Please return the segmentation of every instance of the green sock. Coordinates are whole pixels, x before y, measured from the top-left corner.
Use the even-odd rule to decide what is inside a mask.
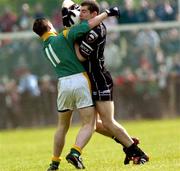
[[[79,151],[78,152],[75,148],[71,148],[71,149],[70,153],[78,157],[79,156],[81,155]]]

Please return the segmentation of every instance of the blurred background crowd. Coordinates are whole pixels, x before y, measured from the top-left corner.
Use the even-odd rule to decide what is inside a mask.
[[[156,1],[152,0],[137,0],[135,3],[135,0],[120,0],[117,2],[111,0],[109,4],[108,1],[98,1],[102,10],[110,6],[115,5],[119,6],[121,10],[121,18],[116,21],[115,20],[113,24],[136,23],[146,22],[169,21],[178,20],[178,0],[160,0]],[[31,30],[32,22],[34,18],[43,17],[48,16],[57,30],[62,29],[62,23],[60,9],[61,8],[60,3],[47,0],[43,3],[40,1],[32,4],[33,0],[31,0],[31,7],[29,3],[21,3],[21,1],[17,2],[19,5],[16,9],[12,8],[11,3],[8,6],[7,4],[2,6],[2,11],[0,14],[0,32],[9,32],[27,30]],[[46,13],[46,9],[43,5],[49,6],[50,3],[55,3],[51,10],[51,14]]]
[[[128,29],[113,31],[112,28],[121,27],[128,25],[129,28],[135,24],[142,25],[145,23],[152,25],[156,23],[180,23],[180,17],[178,5],[179,0],[134,0],[102,1],[98,0],[101,10],[117,4],[121,10],[121,18],[109,18],[104,22],[108,30],[107,43],[105,51],[106,65],[111,72],[114,80],[114,94],[116,115],[117,119],[158,118],[180,116],[180,24],[173,27],[159,27],[157,28],[149,27],[142,29]],[[42,50],[42,46],[39,40],[33,36],[27,39],[22,36],[19,38],[0,38],[0,119],[0,128],[11,128],[31,126],[41,126],[54,124],[56,120],[56,78],[54,73],[43,57]],[[56,1],[45,0],[43,1],[36,1],[30,0],[25,3],[21,0],[11,2],[7,5],[0,4],[2,9],[0,15],[0,36],[6,33],[17,33],[23,31],[31,32],[33,19],[40,17],[48,17],[58,31],[63,29],[60,10],[60,5],[58,6]]]

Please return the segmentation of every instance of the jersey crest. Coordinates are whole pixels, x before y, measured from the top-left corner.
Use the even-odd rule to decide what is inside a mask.
[[[94,41],[98,39],[98,35],[95,31],[91,30],[86,37],[86,38],[87,43],[93,43]]]

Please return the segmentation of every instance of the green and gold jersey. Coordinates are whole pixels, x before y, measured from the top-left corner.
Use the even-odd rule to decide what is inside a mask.
[[[74,45],[75,40],[82,36],[82,35],[90,30],[90,28],[87,21],[84,21],[79,24],[75,25],[68,30],[64,30],[64,31],[57,35],[56,34],[51,32],[45,33],[42,37],[44,40],[44,49],[45,55],[52,65],[55,70],[58,77],[63,77],[83,72],[85,71],[84,68],[78,59],[75,52]]]

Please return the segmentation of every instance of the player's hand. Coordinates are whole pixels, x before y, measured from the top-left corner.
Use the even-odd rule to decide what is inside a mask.
[[[113,7],[111,8],[105,10],[105,11],[109,17],[112,16],[116,16],[120,17],[120,11],[118,7]]]
[[[80,5],[76,4],[74,4],[70,7],[68,8],[71,10],[76,10],[80,11]]]
[[[70,10],[68,10],[68,8],[63,7],[62,10],[62,18],[63,24],[65,27],[69,27],[74,24],[74,22],[71,17],[71,16],[75,16],[73,17],[77,16]]]

